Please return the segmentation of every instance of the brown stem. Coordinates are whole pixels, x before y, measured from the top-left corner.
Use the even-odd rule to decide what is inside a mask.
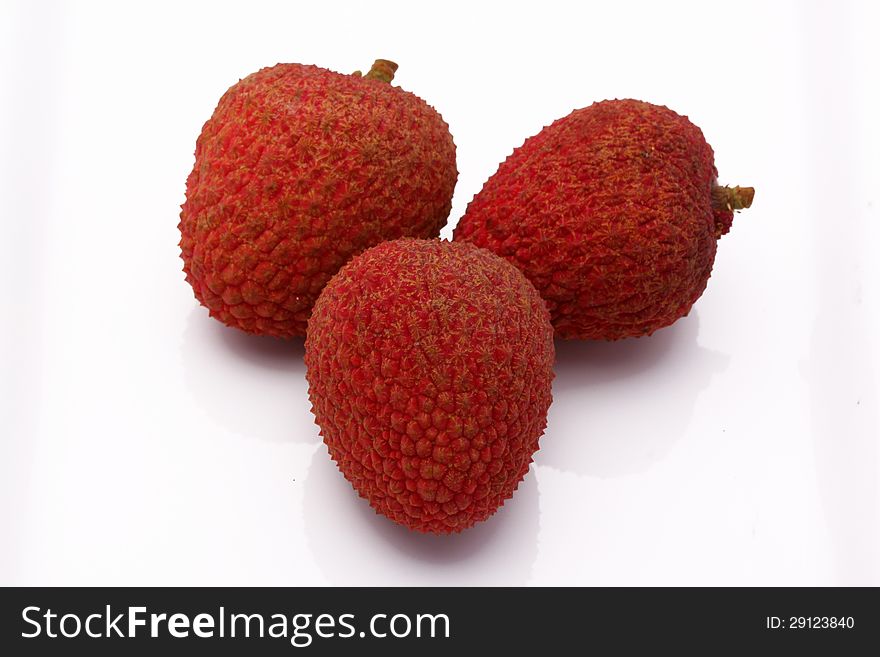
[[[741,187],[737,186],[733,187],[721,186],[716,185],[713,189],[713,205],[716,209],[739,210],[751,207],[755,192],[754,187]]]
[[[383,59],[376,59],[367,75],[363,75],[364,78],[381,80],[389,84],[393,79],[398,66],[395,62]],[[362,77],[361,71],[356,71],[352,74],[357,77]]]

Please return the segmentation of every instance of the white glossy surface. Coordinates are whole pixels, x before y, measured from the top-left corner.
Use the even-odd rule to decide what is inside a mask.
[[[0,445],[0,584],[880,584],[880,429],[878,403],[880,312],[878,245],[878,11],[876,3],[595,4],[343,3],[100,3],[54,4],[21,2],[0,8],[2,249],[2,441]],[[247,337],[217,324],[196,304],[180,270],[176,223],[197,134],[223,91],[240,77],[281,60],[314,63],[344,72],[369,65],[376,56],[401,63],[396,82],[435,104],[450,124],[458,146],[460,172],[451,225],[504,156],[549,121],[605,97],[637,97],[669,105],[700,124],[715,149],[722,182],[755,185],[757,200],[722,241],[709,289],[689,317],[648,339],[610,344],[560,344],[550,425],[532,470],[514,499],[492,520],[458,537],[413,536],[372,513],[333,468],[311,421],[300,344]]]

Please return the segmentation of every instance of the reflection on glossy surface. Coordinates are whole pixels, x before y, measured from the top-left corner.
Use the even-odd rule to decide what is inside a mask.
[[[314,442],[317,433],[297,431],[297,427],[310,425],[311,419],[308,402],[302,339],[282,340],[270,337],[253,336],[223,325],[208,317],[204,308],[196,308],[191,313],[183,339],[181,353],[187,386],[196,401],[212,420],[240,435],[273,441]]]
[[[611,342],[557,341],[556,379],[554,383],[554,401],[549,414],[548,425],[536,463],[590,476],[612,477],[641,472],[666,455],[688,426],[699,394],[709,385],[713,376],[727,368],[728,356],[701,347],[697,344],[698,318],[693,310],[690,315],[648,337]]]
[[[313,456],[304,490],[304,520],[307,537],[314,559],[330,583],[347,586],[355,582],[362,585],[522,585],[528,581],[537,554],[538,518],[538,494],[534,468],[529,472],[512,498],[494,515],[487,520],[457,535],[437,536],[413,532],[377,514],[354,490],[337,469],[322,443]]]

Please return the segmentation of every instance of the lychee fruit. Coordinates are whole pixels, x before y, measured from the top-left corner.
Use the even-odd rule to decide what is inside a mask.
[[[209,309],[210,315],[226,324],[251,333],[284,337],[304,335],[310,311],[324,285],[350,257],[382,241],[404,237],[436,237],[446,222],[457,177],[454,142],[442,117],[421,99],[390,84],[398,65],[378,59],[368,74],[343,75],[313,66],[281,63],[243,78],[224,94],[197,141],[194,167],[188,179],[179,223],[184,270],[198,300]]]
[[[685,315],[704,291],[713,266],[718,238],[729,231],[735,210],[750,206],[755,189],[718,186],[713,152],[699,128],[670,109],[636,100],[610,100],[577,110],[542,130],[513,152],[473,199],[454,232],[455,239],[490,249],[519,267],[546,300],[556,332],[559,337],[610,340],[648,335]]]
[[[304,353],[313,412],[331,456],[347,480],[380,513],[412,530],[441,534],[461,531],[491,516],[513,493],[527,472],[545,425],[550,402],[554,354],[553,331],[545,305],[534,287],[514,266],[492,253],[469,244],[434,240],[403,239],[381,244],[352,259],[325,287],[309,321]]]

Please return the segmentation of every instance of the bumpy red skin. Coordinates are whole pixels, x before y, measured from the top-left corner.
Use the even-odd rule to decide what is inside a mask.
[[[352,485],[378,512],[414,530],[442,534],[457,532],[491,516],[513,493],[527,472],[543,430],[551,397],[552,366],[554,358],[553,331],[545,306],[536,290],[518,270],[494,254],[465,243],[405,239],[379,245],[354,258],[327,285],[314,308],[305,345],[309,393],[315,417],[333,460]]]
[[[403,236],[436,237],[447,219],[457,175],[454,145],[447,125],[437,112],[416,96],[379,80],[339,74],[313,66],[280,64],[246,77],[225,93],[197,141],[195,165],[187,181],[187,195],[179,223],[184,270],[198,300],[220,321],[250,333],[286,337],[304,335],[312,305],[326,282],[352,256],[377,243]]]
[[[712,150],[699,129],[686,118],[666,108],[634,100],[602,101],[557,121],[528,140],[505,161],[469,205],[455,231],[455,239],[468,241],[500,254],[522,270],[547,301],[557,336],[568,338],[613,340],[650,334],[685,315],[704,290],[713,266],[717,238],[729,229],[734,214],[728,210],[712,210],[712,190],[717,174]]]

